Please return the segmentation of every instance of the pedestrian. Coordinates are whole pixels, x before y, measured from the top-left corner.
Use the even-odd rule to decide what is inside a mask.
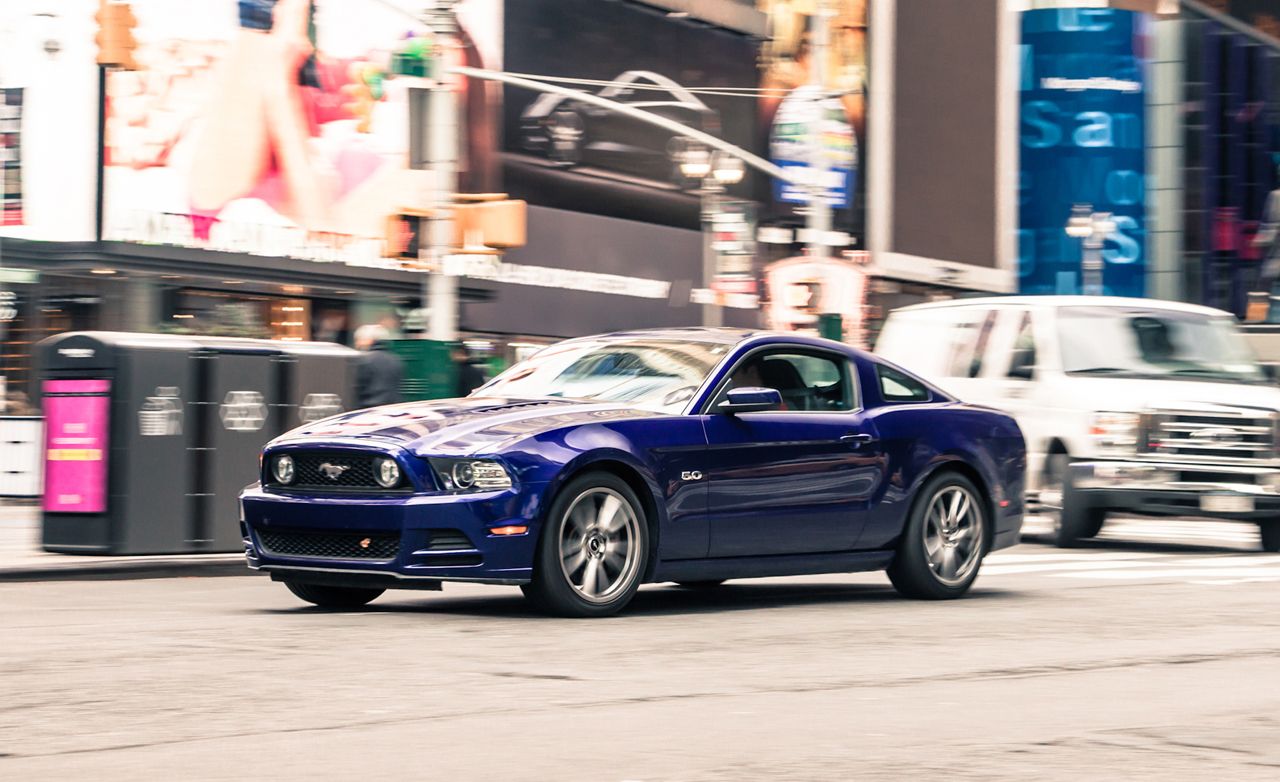
[[[357,359],[356,372],[356,401],[359,408],[402,402],[401,384],[403,376],[403,365],[400,358],[386,348],[391,333],[383,326],[378,324],[367,324],[359,327],[355,334],[355,347],[364,353]]]
[[[1264,254],[1260,272],[1260,289],[1268,296],[1268,305],[1265,321],[1269,323],[1280,322],[1280,262],[1280,187],[1271,191],[1265,203],[1261,224],[1254,240],[1254,245],[1262,249]],[[1277,177],[1280,178],[1280,167],[1277,167]]]
[[[486,382],[483,372],[471,360],[467,350],[462,344],[455,344],[451,350],[451,358],[457,368],[455,396],[461,398],[469,395]]]

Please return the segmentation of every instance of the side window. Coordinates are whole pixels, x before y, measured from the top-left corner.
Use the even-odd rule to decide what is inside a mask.
[[[927,387],[917,380],[898,370],[882,364],[876,364],[876,370],[882,398],[887,402],[896,403],[909,403],[926,402],[930,400],[932,394]]]
[[[763,387],[776,389],[782,397],[785,411],[844,411],[856,409],[858,403],[849,362],[842,357],[814,353],[768,352],[748,357],[736,367],[728,382],[713,402],[713,406],[724,400],[729,389],[746,387]]]
[[[1037,355],[1031,312],[1023,312],[1017,335],[1012,348],[1007,376],[1011,378],[1029,380],[1033,378]]]
[[[946,370],[947,377],[973,378],[979,376],[986,358],[991,335],[995,326],[997,314],[996,310],[973,310],[964,313],[964,319],[956,324],[952,337],[949,359]]]

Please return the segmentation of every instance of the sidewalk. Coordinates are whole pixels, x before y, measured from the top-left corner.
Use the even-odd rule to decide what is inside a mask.
[[[238,553],[180,555],[126,556],[70,555],[44,552],[40,546],[40,513],[38,504],[0,500],[0,582],[89,579],[159,578],[188,576],[249,575],[243,555]]]

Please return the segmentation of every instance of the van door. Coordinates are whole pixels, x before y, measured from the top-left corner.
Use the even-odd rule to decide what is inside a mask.
[[[1047,441],[1055,434],[1054,423],[1046,382],[1049,369],[1045,362],[1047,347],[1046,325],[1040,323],[1032,310],[1024,308],[1009,308],[1004,311],[1001,326],[990,359],[991,383],[999,396],[988,403],[1013,415],[1023,431],[1029,453],[1029,475],[1038,475]]]

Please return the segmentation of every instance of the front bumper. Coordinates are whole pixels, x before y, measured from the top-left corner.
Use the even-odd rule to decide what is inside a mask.
[[[1071,466],[1071,482],[1078,499],[1092,508],[1159,516],[1187,516],[1237,521],[1265,520],[1280,517],[1280,469],[1248,466],[1193,465],[1172,462],[1100,461],[1075,462]]]
[[[368,581],[370,585],[428,588],[433,581],[467,581],[504,584],[524,584],[531,578],[541,508],[539,486],[526,486],[520,489],[478,493],[401,495],[393,497],[283,494],[252,486],[241,494],[241,529],[247,563],[253,569],[271,573],[273,577],[309,581],[331,580],[333,576]],[[394,539],[394,548],[384,554],[361,550],[359,541]],[[495,535],[493,528],[525,525],[527,531],[521,534]]]

